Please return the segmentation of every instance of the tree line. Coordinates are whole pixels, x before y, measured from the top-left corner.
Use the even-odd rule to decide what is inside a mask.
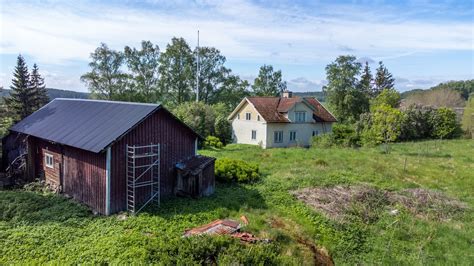
[[[315,138],[315,144],[324,146],[331,145],[353,146],[364,145],[369,145],[399,141],[436,138],[452,138],[460,135],[461,129],[456,117],[456,113],[452,109],[441,106],[423,106],[412,104],[404,108],[400,108],[401,95],[395,88],[393,76],[381,61],[379,62],[374,76],[372,75],[368,62],[363,66],[353,55],[340,56],[326,67],[327,79],[328,83],[324,88],[330,109],[340,122],[333,129],[333,134]]]
[[[251,95],[257,95],[276,96],[287,87],[282,78],[281,70],[274,70],[272,66],[266,64],[260,68],[259,73],[252,86],[225,66],[226,58],[219,50],[213,47],[202,47],[191,49],[190,45],[182,38],[175,37],[167,45],[163,53],[158,46],[149,41],[142,41],[139,49],[127,46],[121,51],[113,50],[103,43],[91,54],[90,71],[81,76],[81,80],[85,83],[94,98],[110,100],[118,100],[156,103],[160,102],[171,108],[187,102],[196,101],[196,88],[198,87],[199,101],[209,105],[222,103],[231,108],[235,107],[242,98]],[[197,78],[197,58],[199,58],[199,78]]]
[[[17,63],[14,70],[10,95],[2,97],[3,100],[0,106],[0,137],[4,135],[6,131],[13,123],[22,119],[29,115],[49,102],[44,79],[41,75],[37,63],[33,64],[33,67],[30,73],[24,57],[20,55],[17,58]],[[0,91],[4,89],[1,87]]]

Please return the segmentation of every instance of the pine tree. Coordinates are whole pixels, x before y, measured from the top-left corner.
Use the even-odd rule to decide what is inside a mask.
[[[14,78],[12,79],[12,83],[10,97],[5,98],[5,102],[8,109],[16,119],[22,119],[34,112],[35,104],[35,96],[33,91],[29,83],[29,75],[27,66],[25,60],[20,54],[17,59],[17,65],[14,71]]]
[[[379,67],[377,68],[375,80],[375,86],[373,92],[373,97],[375,97],[381,93],[384,89],[393,89],[394,87],[394,82],[395,80],[392,75],[385,66],[384,66],[382,61],[379,62]]]
[[[46,88],[44,82],[44,78],[40,75],[39,70],[39,69],[36,63],[33,66],[33,68],[30,76],[30,80],[29,84],[35,97],[34,111],[40,108],[49,102],[49,98],[47,94]]]
[[[370,68],[367,61],[366,60],[365,65],[360,79],[359,86],[360,90],[365,93],[368,97],[373,97],[373,87],[372,85],[373,77],[370,71]]]

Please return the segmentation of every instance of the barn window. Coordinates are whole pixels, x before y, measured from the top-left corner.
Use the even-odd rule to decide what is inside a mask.
[[[274,134],[274,143],[282,143],[283,141],[283,131],[275,131]]]
[[[46,167],[53,168],[54,168],[54,159],[53,155],[45,153],[45,163]]]
[[[257,131],[256,130],[252,130],[251,136],[252,140],[256,140]]]
[[[246,113],[246,120],[251,120],[251,113]]]

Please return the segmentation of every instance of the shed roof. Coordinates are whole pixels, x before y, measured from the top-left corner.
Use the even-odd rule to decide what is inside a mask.
[[[45,106],[19,122],[13,126],[10,130],[22,133],[58,143],[94,152],[99,152],[103,150],[112,143],[133,128],[140,122],[162,107],[158,104],[152,104],[80,99],[68,99],[56,98]]]

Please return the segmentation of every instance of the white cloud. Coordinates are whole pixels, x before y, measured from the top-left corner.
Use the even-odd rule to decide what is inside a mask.
[[[389,58],[394,55],[433,50],[472,50],[472,22],[432,22],[380,20],[374,23],[378,16],[372,16],[364,20],[357,20],[339,15],[340,9],[332,11],[335,16],[325,15],[309,15],[292,8],[263,8],[247,1],[203,1],[192,4],[179,2],[175,4],[179,12],[167,12],[171,4],[163,5],[162,0],[156,3],[157,8],[146,9],[127,6],[127,8],[110,5],[102,5],[89,2],[43,4],[3,3],[1,23],[2,35],[0,43],[0,53],[28,53],[43,62],[57,64],[69,60],[88,60],[88,56],[100,42],[105,42],[115,48],[120,49],[125,45],[134,45],[143,39],[150,39],[163,47],[172,36],[183,36],[194,46],[196,30],[200,28],[202,44],[218,47],[229,58],[262,61],[268,59],[275,63],[284,62],[310,63],[316,60],[331,59],[342,52],[364,54],[371,57]]]

